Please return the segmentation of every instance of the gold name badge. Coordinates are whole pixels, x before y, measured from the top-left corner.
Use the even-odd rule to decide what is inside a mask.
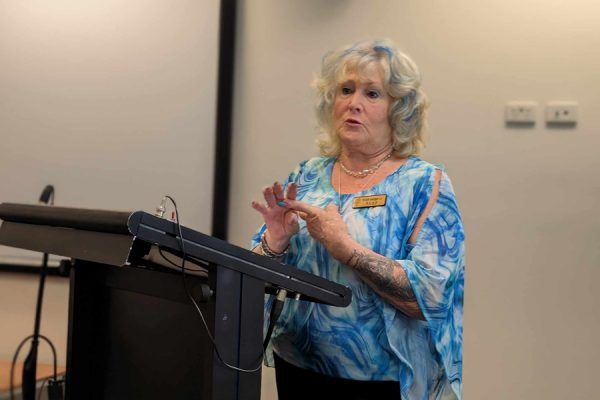
[[[387,198],[387,195],[372,195],[370,196],[363,196],[354,198],[352,204],[352,208],[356,209],[361,208],[376,207],[385,206]]]

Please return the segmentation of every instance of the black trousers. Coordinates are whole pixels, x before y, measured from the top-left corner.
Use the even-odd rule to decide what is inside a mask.
[[[352,400],[401,400],[399,382],[395,381],[361,381],[332,377],[297,367],[285,361],[274,353],[277,391],[279,400],[331,400],[335,399]]]

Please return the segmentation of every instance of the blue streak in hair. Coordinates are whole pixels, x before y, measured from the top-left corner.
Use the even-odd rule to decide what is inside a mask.
[[[415,107],[412,111],[410,115],[403,119],[401,120],[404,122],[408,122],[416,115],[418,111],[417,107]]]
[[[389,47],[380,45],[378,45],[373,47],[374,51],[379,52],[381,52],[387,54],[387,56],[391,58],[393,55],[393,51]]]

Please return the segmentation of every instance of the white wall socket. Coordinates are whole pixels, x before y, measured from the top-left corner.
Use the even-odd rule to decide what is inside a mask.
[[[532,101],[509,101],[505,106],[505,123],[528,124],[535,124],[537,111],[537,103]]]
[[[576,124],[578,121],[578,103],[573,101],[554,101],[552,102],[548,102],[545,107],[545,119],[548,124]]]

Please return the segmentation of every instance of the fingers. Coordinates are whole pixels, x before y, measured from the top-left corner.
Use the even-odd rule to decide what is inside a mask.
[[[252,204],[252,208],[253,208],[261,214],[264,215],[267,211],[267,206],[262,203],[260,203],[256,201],[252,201],[251,206]]]
[[[295,182],[291,182],[288,186],[287,192],[286,195],[287,199],[294,200],[296,200],[297,192],[297,185]]]
[[[251,206],[265,217],[275,215],[274,212],[278,213],[282,211],[286,213],[285,222],[291,226],[297,225],[299,217],[305,220],[311,220],[317,217],[317,213],[322,212],[322,209],[308,204],[301,201],[296,200],[297,192],[297,183],[291,182],[288,186],[286,192],[280,182],[276,182],[271,186],[264,187],[262,192],[266,203],[253,201]]]
[[[306,203],[302,201],[296,200],[297,190],[297,185],[293,182],[289,184],[286,192],[284,193],[283,187],[279,182],[275,182],[272,186],[268,186],[263,189],[263,195],[266,202],[266,207],[263,203],[253,202],[251,206],[261,213],[265,213],[271,208],[285,207],[286,209],[297,211],[301,213],[299,216],[303,219],[305,219],[317,216],[318,213],[323,211],[323,209]],[[325,209],[337,209],[337,205],[330,203]]]
[[[279,182],[275,182],[273,186],[273,192],[277,203],[281,202],[285,199],[284,194],[283,188],[281,184]]]
[[[264,199],[267,204],[255,201],[252,202],[252,207],[260,213],[266,215],[276,210],[287,207],[286,200],[286,195],[294,200],[297,192],[297,185],[294,183],[290,183],[286,194],[284,191],[283,187],[280,182],[275,182],[272,186],[265,186],[262,191]],[[297,217],[293,217],[297,220]]]
[[[319,218],[319,216],[315,214],[308,214],[303,212],[297,211],[296,213],[298,216],[299,217],[308,223],[309,223],[313,222]]]
[[[288,201],[288,208],[296,211],[299,217],[306,221],[307,223],[311,223],[320,218],[325,219],[329,219],[332,217],[327,214],[332,214],[339,218],[339,211],[338,205],[332,202],[327,205],[324,209],[304,203],[304,202],[293,200],[295,201]]]
[[[296,214],[302,219],[306,221],[306,220],[308,217],[308,216],[305,212],[301,212],[299,210]]]
[[[320,211],[320,208],[313,206],[301,201],[288,199],[287,204],[288,208],[301,212],[305,214],[309,217],[310,217],[316,214]]]
[[[276,206],[277,202],[274,192],[273,188],[272,186],[268,186],[263,189],[263,196],[269,208],[272,208]]]
[[[278,206],[282,207],[286,207],[285,200],[285,194],[282,186],[279,182],[275,182],[272,186],[268,186],[263,189],[263,195],[267,204],[270,208]],[[295,193],[296,189],[294,188],[292,192],[295,199]]]

